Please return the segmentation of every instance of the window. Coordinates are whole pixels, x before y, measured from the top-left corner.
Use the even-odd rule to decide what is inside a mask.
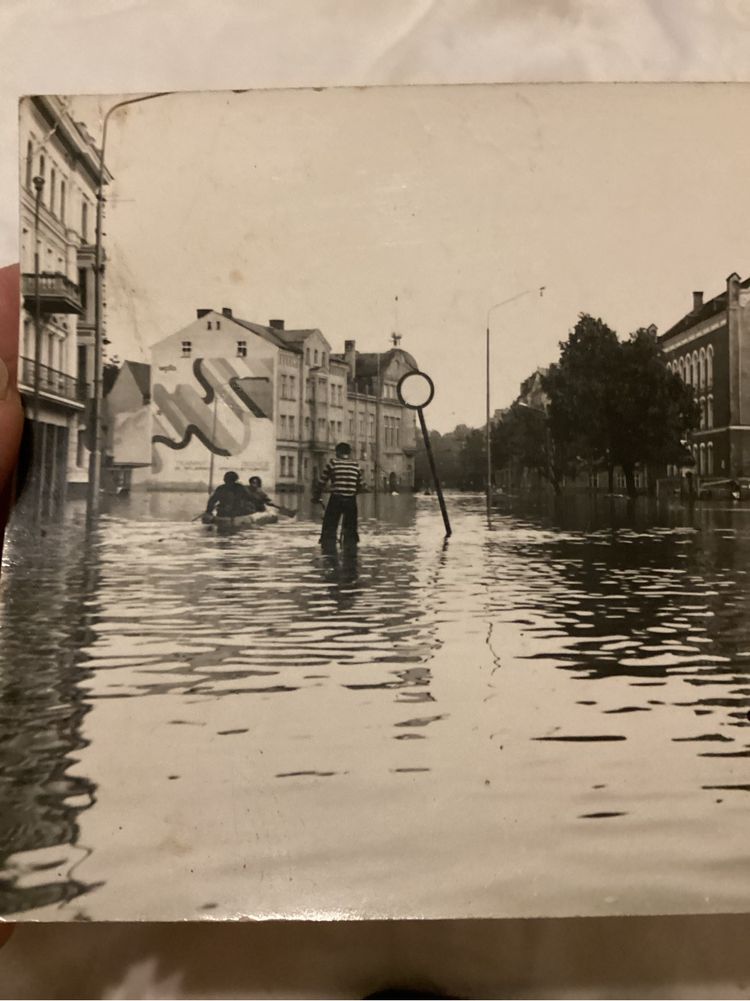
[[[706,448],[705,444],[701,444],[699,450],[699,472],[701,475],[705,473],[706,469]]]
[[[280,415],[280,431],[281,437],[285,439],[287,435],[287,417],[284,415]]]
[[[326,355],[325,351],[321,351],[321,365],[324,366],[326,365]]]
[[[338,437],[342,439],[343,433],[343,422],[338,420],[337,425],[337,429]]]
[[[39,166],[39,175],[42,179],[46,179],[46,166],[45,159],[44,155],[40,155]]]
[[[359,415],[359,436],[364,439],[365,431],[365,419],[364,415]]]
[[[318,386],[319,396],[321,401],[325,401],[326,397],[326,380],[323,378],[318,378]]]
[[[692,384],[697,387],[698,385],[699,372],[698,359],[698,354],[696,350],[692,356]]]
[[[218,331],[221,327],[221,322],[222,321],[218,320],[216,322],[216,328]]]
[[[295,477],[295,460],[294,462],[295,457],[292,455],[287,457],[288,471],[288,477]]]
[[[699,386],[702,390],[705,386],[706,380],[706,357],[705,350],[701,347],[699,355]]]
[[[354,436],[354,427],[355,423],[354,418],[354,414],[351,409],[348,416],[349,420],[349,436],[352,437]]]
[[[66,207],[66,186],[65,181],[61,181],[60,188],[60,218],[61,222],[65,223]]]
[[[375,419],[374,415],[369,415],[369,436],[371,440],[375,440]]]
[[[281,388],[280,393],[282,399],[287,399],[287,376],[283,374],[281,376]]]
[[[33,143],[31,139],[27,143],[26,168],[25,181],[25,185],[28,190],[31,190],[32,186],[33,166]]]
[[[293,400],[296,399],[296,395],[295,390],[296,386],[295,385],[296,380],[294,375],[289,375],[288,379],[289,387],[289,399]]]
[[[82,203],[81,226],[81,234],[84,241],[87,241],[88,237],[88,202],[84,199]]]
[[[310,439],[311,433],[311,421],[310,417],[305,417],[304,425],[305,427],[305,436]]]
[[[310,363],[310,351],[309,347],[305,349],[305,362],[309,367]]]
[[[325,438],[325,420],[322,418],[318,418],[318,433],[320,438],[323,439]]]
[[[81,305],[85,314],[87,307],[87,271],[83,268],[78,268],[78,282]]]
[[[49,205],[50,211],[54,214],[55,210],[56,192],[56,171],[53,167],[51,171]]]
[[[192,353],[192,341],[181,341],[181,349],[182,357],[185,358],[190,357]]]
[[[713,385],[713,347],[709,346],[707,350],[706,359],[706,373],[707,385],[710,389]]]
[[[700,410],[700,429],[702,430],[706,428],[706,421],[707,417],[706,410],[706,399],[702,397],[699,402]]]
[[[685,374],[684,364],[682,358],[680,358],[677,364],[679,377],[685,382],[686,381]]]
[[[288,421],[289,438],[292,439],[296,438],[295,431],[295,416],[289,416]]]
[[[713,475],[714,471],[713,443],[708,443],[707,450],[707,471],[706,469],[708,475]]]
[[[314,354],[314,363],[317,367],[318,363],[318,351],[319,350],[315,349]]]
[[[710,429],[714,427],[714,405],[713,396],[709,395],[707,399],[706,418],[706,427]]]
[[[247,343],[245,340],[237,341],[237,357],[241,357],[243,358],[247,357]]]
[[[280,458],[280,475],[285,478],[286,475],[286,456],[282,455]]]

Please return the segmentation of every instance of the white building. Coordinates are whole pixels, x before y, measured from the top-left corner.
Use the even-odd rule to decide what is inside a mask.
[[[36,420],[34,469],[39,474],[42,509],[49,512],[64,497],[69,485],[84,486],[87,480],[88,452],[85,446],[85,410],[92,380],[92,336],[79,338],[80,324],[87,322],[93,330],[93,251],[97,181],[99,166],[98,152],[85,127],[71,118],[62,99],[55,97],[23,98],[20,107],[20,154],[21,262],[23,304],[20,349],[19,383],[30,419]],[[38,335],[40,344],[39,358],[35,352]],[[35,266],[35,253],[38,249],[38,276]]]

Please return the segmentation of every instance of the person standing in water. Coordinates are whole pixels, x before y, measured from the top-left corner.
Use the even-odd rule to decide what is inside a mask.
[[[329,461],[313,491],[312,497],[313,503],[321,503],[322,492],[327,485],[330,490],[330,497],[325,509],[320,540],[321,545],[325,547],[335,546],[339,522],[343,518],[344,543],[351,545],[359,542],[358,527],[357,495],[363,487],[361,468],[355,460],[351,458],[351,446],[347,443],[341,442],[336,446],[334,458]]]

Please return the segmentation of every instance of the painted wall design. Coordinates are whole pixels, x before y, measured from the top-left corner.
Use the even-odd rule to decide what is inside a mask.
[[[179,359],[168,364],[156,366],[152,371],[152,485],[175,488],[207,488],[213,456],[214,484],[219,483],[225,471],[233,469],[246,479],[254,473],[269,481],[273,479],[275,467],[274,382],[274,357]]]

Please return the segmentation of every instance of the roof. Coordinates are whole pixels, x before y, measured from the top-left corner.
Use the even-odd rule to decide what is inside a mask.
[[[691,311],[683,316],[678,322],[658,337],[660,342],[690,329],[699,323],[717,315],[727,309],[727,292],[725,288],[721,293],[705,303],[696,310]],[[750,277],[740,283],[741,288],[750,288]]]
[[[151,365],[140,362],[127,361],[123,364],[129,367],[133,375],[135,381],[145,400],[150,398],[150,377]]]
[[[293,330],[280,329],[275,327],[265,326],[241,319],[234,315],[230,317],[215,310],[217,316],[223,319],[230,319],[242,327],[260,336],[277,347],[301,353],[301,346],[308,337],[314,334],[322,334],[317,328]]]
[[[419,368],[414,358],[401,348],[393,348],[386,352],[378,353],[356,353],[356,378],[370,378],[386,370],[396,355],[402,356],[408,366],[412,367],[415,371]]]
[[[121,374],[127,369],[131,372],[134,380],[145,402],[150,399],[150,376],[151,366],[145,363],[126,360],[118,368],[115,364],[105,365],[102,374],[102,394],[105,398],[112,390]]]

